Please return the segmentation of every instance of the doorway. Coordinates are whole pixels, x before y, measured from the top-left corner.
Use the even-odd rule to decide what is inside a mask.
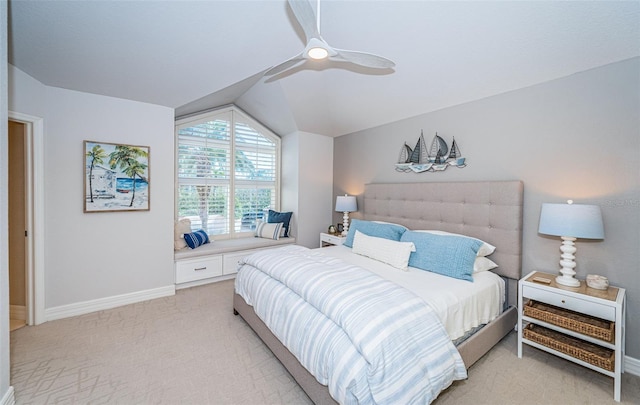
[[[26,227],[26,147],[26,124],[9,120],[8,125],[8,224],[9,228],[8,237],[9,252],[8,256],[9,266],[9,292],[10,314],[10,332],[26,325],[28,311],[27,290],[27,259],[26,238],[28,233]]]
[[[11,322],[10,328],[20,325],[36,325],[45,321],[44,290],[44,147],[43,121],[41,118],[8,111],[8,136],[9,150],[8,174],[9,244],[9,283],[10,319],[21,322]]]

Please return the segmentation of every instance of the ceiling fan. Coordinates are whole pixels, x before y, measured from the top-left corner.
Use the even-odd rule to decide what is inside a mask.
[[[302,28],[306,37],[307,43],[303,51],[295,56],[278,65],[271,68],[265,72],[265,76],[273,76],[303,63],[308,60],[322,60],[327,59],[331,61],[347,62],[362,66],[369,68],[386,69],[395,67],[395,63],[389,59],[369,53],[339,49],[332,47],[324,40],[320,34],[320,0],[318,0],[317,5],[318,14],[316,14],[308,0],[287,0],[295,16]]]

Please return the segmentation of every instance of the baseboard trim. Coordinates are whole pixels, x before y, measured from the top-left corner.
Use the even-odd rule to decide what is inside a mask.
[[[632,374],[636,376],[640,376],[640,360],[638,359],[627,356],[625,356],[624,367],[624,372]]]
[[[93,312],[110,309],[121,306],[140,302],[153,299],[175,295],[175,284],[169,286],[110,297],[49,308],[45,310],[45,320],[49,321],[87,314]]]
[[[10,305],[10,319],[19,320],[27,320],[27,310],[26,306],[16,305]]]
[[[13,386],[9,386],[9,387],[6,393],[5,393],[0,401],[0,405],[15,405],[15,401],[14,390]]]

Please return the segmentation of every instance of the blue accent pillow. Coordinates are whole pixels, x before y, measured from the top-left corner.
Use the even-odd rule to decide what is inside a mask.
[[[482,245],[482,241],[461,236],[447,235],[439,235],[426,232],[421,232],[407,231],[402,235],[401,242],[413,242],[417,250],[411,253],[409,260],[409,266],[455,278],[469,281],[473,281],[472,275],[477,252]]]
[[[210,242],[207,234],[203,229],[190,233],[185,233],[184,238],[188,246],[192,249],[194,249],[202,245]]]
[[[345,241],[343,244],[348,247],[353,247],[353,241],[356,230],[368,236],[383,238],[396,241],[400,241],[402,235],[408,228],[395,224],[375,222],[355,219],[352,219]]]
[[[292,216],[292,212],[282,212],[284,213],[274,211],[269,209],[268,214],[267,223],[283,223],[284,237],[289,237],[289,231],[290,221]]]

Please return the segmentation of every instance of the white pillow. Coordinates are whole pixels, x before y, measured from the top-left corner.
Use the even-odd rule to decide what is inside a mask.
[[[187,243],[184,239],[184,234],[192,232],[190,219],[186,218],[175,222],[174,227],[174,249],[179,250],[187,247]]]
[[[283,226],[284,222],[274,223],[268,223],[261,220],[257,220],[256,225],[255,236],[257,237],[270,239],[279,240],[281,234],[281,230]]]
[[[410,254],[415,251],[415,246],[413,242],[400,242],[387,239],[369,236],[361,232],[356,230],[354,237],[353,245],[352,249],[353,253],[359,254],[388,264],[403,271],[407,271]]]
[[[440,235],[452,235],[464,237],[472,239],[479,240],[483,243],[479,249],[477,253],[477,257],[482,257],[487,256],[491,254],[495,251],[496,247],[488,243],[477,238],[459,234],[436,230],[417,230],[414,232],[425,232]]]
[[[379,221],[375,220],[377,221],[372,221],[370,222],[374,222],[382,224],[386,224],[393,225],[400,227],[405,228],[405,230],[409,230],[409,228],[408,228],[403,225],[402,225],[395,223],[383,221]]]
[[[477,256],[474,262],[474,266],[473,271],[475,273],[491,270],[497,268],[498,266],[496,263],[489,259],[485,257],[483,257]]]

